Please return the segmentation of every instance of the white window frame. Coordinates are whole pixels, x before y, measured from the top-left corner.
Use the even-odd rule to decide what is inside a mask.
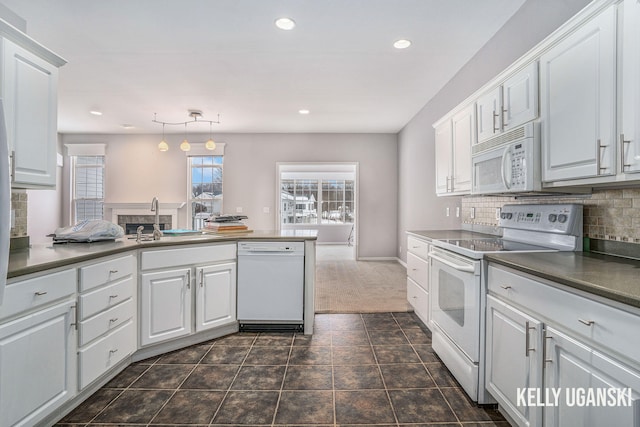
[[[196,143],[192,144],[192,149],[188,152],[186,152],[187,170],[186,197],[187,213],[187,228],[193,228],[192,196],[192,166],[191,161],[193,157],[219,156],[223,157],[221,168],[222,168],[222,181],[223,195],[221,207],[221,214],[224,208],[224,155],[225,143],[221,142],[216,142],[216,149],[212,151],[204,148],[204,143],[200,144]]]
[[[103,197],[100,199],[85,199],[88,200],[102,200],[103,206],[103,214],[102,219],[104,219],[104,205],[107,190],[106,179],[107,167],[106,148],[106,144],[65,144],[70,161],[69,200],[69,216],[71,224],[78,223],[76,204],[77,199],[76,194],[76,177],[77,157],[103,157],[103,162],[101,166],[103,171],[103,180],[102,191]]]

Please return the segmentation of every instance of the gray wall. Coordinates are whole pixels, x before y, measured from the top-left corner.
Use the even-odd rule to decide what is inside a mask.
[[[226,143],[224,170],[224,213],[235,213],[237,207],[242,207],[243,213],[249,217],[248,224],[254,230],[274,229],[276,214],[276,162],[357,162],[359,166],[359,192],[358,196],[359,219],[359,256],[364,258],[395,257],[397,237],[397,197],[398,179],[397,136],[392,134],[217,134],[215,140]],[[156,195],[162,203],[186,202],[187,188],[187,164],[185,154],[177,148],[181,136],[167,137],[171,149],[162,154],[156,149],[161,135],[90,135],[68,134],[63,136],[63,143],[107,143],[106,176],[106,202],[149,202]],[[187,227],[184,213],[179,216],[180,227]],[[263,213],[264,206],[271,208],[268,214]],[[196,141],[198,136],[194,135],[189,139]]]
[[[445,217],[445,208],[460,206],[461,197],[435,197],[434,145],[434,132],[432,124],[523,55],[589,3],[589,0],[528,0],[496,34],[421,110],[402,130],[398,136],[399,181],[398,198],[398,256],[406,261],[405,232],[409,230],[444,228],[459,228],[461,218]]]

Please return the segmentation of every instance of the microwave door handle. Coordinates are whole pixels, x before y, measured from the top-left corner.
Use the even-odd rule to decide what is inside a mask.
[[[508,161],[510,157],[510,150],[509,152],[510,147],[507,147],[503,153],[502,157],[501,174],[502,180],[504,185],[507,190],[511,188],[511,186],[510,179],[508,179],[506,167],[509,166]]]
[[[428,257],[433,259],[446,265],[459,271],[466,272],[474,273],[475,269],[473,265],[464,265],[456,264],[452,262],[442,258],[438,256],[433,253],[428,253]]]

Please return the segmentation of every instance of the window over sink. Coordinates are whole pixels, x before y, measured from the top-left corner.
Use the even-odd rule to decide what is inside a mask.
[[[191,218],[191,227],[196,230],[204,227],[204,222],[210,215],[220,215],[223,211],[223,155],[211,155],[207,156],[188,156],[189,168],[188,167],[189,174],[190,192],[188,200]]]

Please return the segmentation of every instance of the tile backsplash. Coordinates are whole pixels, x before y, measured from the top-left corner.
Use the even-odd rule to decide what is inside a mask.
[[[11,197],[11,209],[15,211],[15,226],[10,229],[10,238],[21,237],[27,237],[27,195],[26,190],[12,190]]]
[[[462,222],[467,225],[496,227],[498,223],[495,210],[508,203],[516,204],[561,203],[579,203],[584,205],[584,236],[594,239],[611,240],[634,243],[640,243],[640,188],[631,188],[629,189],[616,189],[596,190],[590,195],[572,197],[562,196],[538,197],[524,197],[520,198],[496,196],[467,196],[462,198]],[[475,208],[475,216],[471,218],[472,208]]]

